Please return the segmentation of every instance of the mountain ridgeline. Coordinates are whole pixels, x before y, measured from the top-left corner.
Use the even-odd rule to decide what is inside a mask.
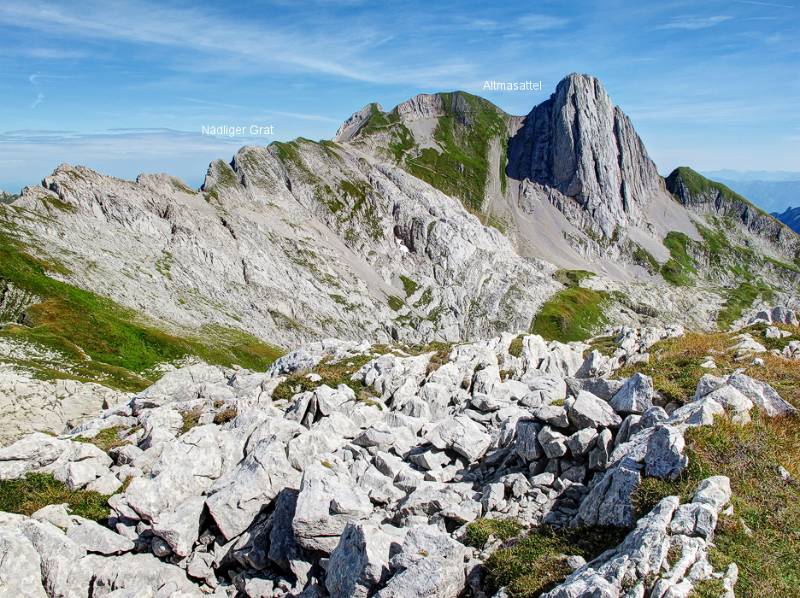
[[[200,191],[167,174],[147,174],[129,182],[66,163],[0,210],[0,313],[14,314],[0,330],[2,346],[39,347],[15,363],[46,375],[98,380],[126,389],[146,385],[158,364],[197,354],[212,363],[262,366],[291,345],[328,337],[414,344],[487,338],[505,331],[539,331],[556,340],[577,340],[612,324],[644,324],[667,321],[708,329],[726,312],[726,322],[754,302],[796,294],[800,277],[800,241],[793,231],[730,190],[683,167],[662,180],[628,117],[613,103],[597,78],[572,74],[559,83],[554,93],[524,116],[509,115],[486,100],[463,92],[418,95],[387,112],[373,102],[348,118],[331,141],[296,140],[240,149],[231,161],[212,161]]]

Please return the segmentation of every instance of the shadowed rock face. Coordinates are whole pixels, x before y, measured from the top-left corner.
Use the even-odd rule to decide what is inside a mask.
[[[627,116],[612,103],[601,83],[592,76],[572,74],[561,81],[550,98],[537,106],[525,117],[521,128],[509,143],[508,175],[519,180],[528,179],[553,188],[576,200],[595,218],[604,235],[610,238],[616,226],[639,221],[642,210],[652,195],[664,189],[656,168]]]

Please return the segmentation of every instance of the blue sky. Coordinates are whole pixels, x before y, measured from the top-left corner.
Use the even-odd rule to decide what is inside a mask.
[[[315,139],[331,137],[342,120],[371,100],[389,108],[417,93],[461,89],[487,97],[510,113],[523,114],[545,99],[564,75],[576,71],[600,76],[614,101],[631,117],[662,174],[683,163],[699,169],[800,170],[800,0],[676,1],[550,1],[470,2],[319,0],[304,2],[282,0],[227,3],[151,2],[41,2],[34,0],[4,0],[0,6],[0,187],[12,191],[37,182],[61,162],[85,164],[118,177],[133,178],[138,172],[169,171],[198,186],[211,158],[229,158],[240,145],[304,137]],[[203,125],[274,126],[275,137],[219,138],[200,135]],[[486,79],[543,81],[543,92],[481,92]]]

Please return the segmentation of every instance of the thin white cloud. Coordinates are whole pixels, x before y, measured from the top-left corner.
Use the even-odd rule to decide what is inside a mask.
[[[769,7],[788,8],[792,9],[796,7],[791,5],[781,4],[769,2],[765,2],[753,0],[734,0],[735,3]]]
[[[338,31],[336,35],[316,35],[306,22],[301,26],[272,24],[261,26],[254,23],[239,21],[197,8],[174,9],[139,0],[125,4],[93,2],[78,14],[56,3],[9,0],[0,4],[0,23],[80,39],[93,40],[98,39],[137,44],[167,46],[202,54],[204,58],[192,57],[201,67],[208,60],[225,56],[225,60],[217,62],[218,66],[227,68],[300,70],[355,80],[376,82],[383,79],[378,66],[358,61],[358,52],[384,40],[385,33],[363,26]],[[320,24],[320,34],[325,32]]]
[[[734,18],[726,15],[717,15],[706,17],[678,17],[657,27],[657,29],[666,30],[674,29],[683,30],[698,30],[713,27]]]
[[[31,105],[31,109],[35,109],[36,108],[43,102],[45,98],[45,94],[40,92],[41,93],[38,93],[35,99]]]
[[[517,18],[515,24],[516,28],[531,32],[541,31],[545,31],[562,27],[569,22],[567,19],[548,15],[538,14],[529,14]]]
[[[84,58],[88,56],[87,52],[81,51],[48,47],[40,47],[36,48],[30,48],[23,51],[24,54],[32,58],[50,60],[70,60]]]
[[[313,114],[279,111],[272,111],[268,114],[301,120],[321,122],[340,123],[341,121],[337,119],[321,115]]]
[[[195,98],[188,97],[186,98],[180,98],[183,100],[190,103],[197,104],[205,106],[214,107],[219,107],[229,109],[241,109],[244,107],[239,105],[206,100]]]

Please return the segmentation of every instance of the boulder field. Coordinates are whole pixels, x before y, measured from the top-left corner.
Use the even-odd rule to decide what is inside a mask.
[[[485,577],[486,550],[467,545],[468,524],[485,519],[514,520],[522,529],[608,526],[629,530],[620,544],[588,562],[579,557],[568,558],[572,572],[546,597],[686,596],[700,580],[718,579],[732,597],[737,567],[715,572],[707,553],[720,513],[732,510],[729,478],[714,475],[701,482],[688,503],[669,495],[639,518],[631,497],[644,478],[676,479],[688,465],[683,433],[690,427],[714,425],[714,417],[725,415],[744,424],[754,408],[775,416],[795,411],[770,386],[740,373],[726,377],[704,376],[684,405],[666,404],[647,375],[613,378],[620,365],[641,362],[654,342],[684,334],[680,327],[617,330],[612,358],[581,343],[546,342],[539,336],[502,335],[490,340],[422,350],[329,340],[307,345],[278,359],[266,373],[196,364],[170,371],[151,387],[122,401],[60,436],[33,432],[0,450],[0,480],[13,480],[32,474],[48,474],[72,491],[93,491],[110,496],[107,525],[72,513],[64,504],[50,504],[28,516],[0,512],[0,596],[176,597],[180,596],[437,597],[491,596]],[[119,440],[106,451],[91,442],[111,431]]]

